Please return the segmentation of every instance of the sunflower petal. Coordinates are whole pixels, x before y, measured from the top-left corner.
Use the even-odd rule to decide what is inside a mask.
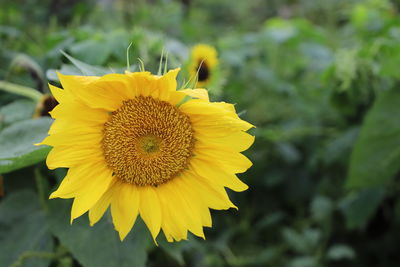
[[[80,216],[94,206],[98,200],[99,200],[109,187],[113,180],[111,171],[107,170],[104,168],[98,168],[97,170],[93,169],[91,173],[91,179],[89,183],[81,190],[75,198],[72,206],[71,215],[71,223],[76,218]]]
[[[218,168],[214,165],[209,164],[205,161],[204,161],[197,157],[196,157],[191,160],[191,167],[200,177],[204,178],[207,182],[214,183],[227,187],[235,191],[240,192],[248,189],[248,186],[239,179],[238,179],[236,175],[232,173],[228,173]]]
[[[90,225],[92,226],[99,221],[101,217],[102,217],[109,206],[111,202],[113,191],[113,185],[111,185],[108,189],[89,211],[89,217]]]
[[[139,207],[140,215],[152,234],[155,243],[156,242],[156,238],[160,230],[161,224],[161,218],[162,220],[160,202],[158,196],[155,191],[151,186],[146,186],[139,189],[140,195],[140,205]]]
[[[133,226],[136,220],[138,214],[139,206],[139,192],[138,188],[134,185],[125,183],[118,183],[115,187],[112,197],[111,205],[111,209],[113,220],[115,227],[119,233],[121,241],[125,238]]]
[[[203,100],[209,101],[208,91],[205,89],[184,89],[179,91],[182,92],[194,98],[197,98]]]

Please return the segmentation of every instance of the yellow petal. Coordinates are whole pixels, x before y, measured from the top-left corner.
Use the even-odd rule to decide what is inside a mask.
[[[201,114],[205,115],[209,114],[218,115],[220,116],[225,114],[226,115],[230,115],[230,112],[229,112],[223,108],[222,108],[214,103],[207,102],[203,100],[199,99],[193,99],[189,101],[180,106],[180,110],[183,112],[187,114]]]
[[[111,207],[112,216],[115,227],[119,234],[121,241],[125,238],[132,228],[136,220],[138,214],[139,204],[139,193],[138,188],[134,185],[126,183],[117,183],[112,196]]]
[[[176,220],[180,220],[180,225],[185,225],[186,223],[186,228],[196,235],[204,238],[204,235],[201,222],[201,218],[199,212],[193,209],[196,206],[191,205],[189,199],[186,199],[183,195],[177,188],[177,183],[180,183],[178,178],[173,181],[171,181],[165,184],[160,186],[164,188],[164,193],[168,195],[169,202],[174,208],[175,214],[174,212],[174,217]]]
[[[177,188],[189,202],[189,203],[193,208],[194,211],[198,212],[198,213],[201,218],[201,222],[203,226],[210,227],[212,226],[212,222],[211,215],[209,209],[209,208],[202,200],[201,196],[198,191],[188,186],[188,184],[182,181],[186,178],[184,177],[180,177],[182,178],[176,178],[177,181],[175,185]]]
[[[104,127],[104,122],[103,122],[76,120],[73,118],[69,118],[65,117],[60,119],[56,119],[51,126],[48,133],[50,135],[58,133],[62,133],[66,132],[75,134],[92,133],[98,131],[96,132],[101,132]]]
[[[129,99],[127,96],[129,91],[126,84],[122,81],[118,82],[109,82],[103,81],[100,79],[94,82],[93,82],[85,87],[80,87],[81,90],[77,90],[73,92],[76,97],[82,102],[92,108],[104,109],[108,111],[113,111],[117,109],[121,106],[123,101]]]
[[[208,91],[205,89],[184,89],[179,91],[182,92],[194,98],[197,98],[203,100],[209,101]]]
[[[87,164],[74,168],[70,168],[67,173],[67,174],[61,182],[57,190],[52,193],[49,198],[51,199],[56,198],[72,198],[79,194],[77,193],[83,189],[86,184],[90,181],[90,175],[81,175],[81,173],[87,173],[88,169],[90,171],[93,166],[92,164]]]
[[[176,92],[171,92],[169,93],[169,97],[168,101],[171,105],[175,106],[182,103],[182,102],[187,96],[186,94],[180,91],[174,91]]]
[[[107,172],[111,177],[111,173],[106,167],[105,169],[104,163],[100,162],[98,163],[94,163],[82,164],[76,167],[70,168],[67,174],[62,181],[57,190],[50,195],[50,199],[55,198],[72,198],[76,196],[84,194],[93,183],[98,183],[95,176],[99,172],[104,173],[106,176]]]
[[[88,133],[78,134],[66,132],[62,132],[60,133],[56,133],[49,136],[45,138],[41,143],[52,146],[73,146],[77,147],[77,149],[85,147],[101,146],[102,135],[101,132]]]
[[[207,149],[198,149],[194,152],[198,158],[208,162],[209,164],[217,166],[222,169],[228,172],[233,173],[243,173],[252,166],[252,162],[245,156],[238,152],[232,152],[227,150]]]
[[[82,164],[82,162],[99,162],[104,161],[104,157],[100,147],[86,148],[80,148],[78,149],[74,147],[53,147],[47,156],[46,163],[49,169],[53,169],[65,167],[66,168],[74,166],[78,164]]]
[[[58,72],[57,71],[57,75],[64,89],[70,92],[73,92],[79,90],[83,87],[99,79],[101,77],[93,76],[85,76],[69,75],[65,75]]]
[[[201,158],[195,157],[190,161],[190,165],[195,172],[201,177],[205,179],[210,183],[217,183],[217,184],[231,189],[238,192],[243,191],[248,189],[248,186],[240,180],[239,180],[235,174],[227,172],[205,161],[201,160]]]
[[[229,135],[217,138],[208,136],[203,136],[199,134],[196,135],[197,142],[196,143],[196,147],[204,147],[213,148],[216,144],[219,147],[223,146],[233,151],[241,152],[246,150],[254,143],[255,137],[245,132],[241,131],[235,131]]]
[[[109,206],[111,202],[112,196],[114,192],[113,188],[114,190],[115,178],[114,181],[110,185],[108,189],[89,211],[89,217],[90,225],[92,226],[99,221],[101,217],[102,217]]]
[[[169,91],[175,91],[177,87],[177,83],[176,78],[180,70],[180,68],[176,68],[167,72],[167,73],[160,77],[159,80],[160,87],[167,89]]]
[[[68,97],[63,89],[57,87],[50,84],[48,84],[48,85],[53,96],[57,101],[57,102],[61,103],[64,102],[65,98],[69,98]]]
[[[152,234],[155,243],[156,242],[156,238],[160,230],[161,224],[161,211],[160,202],[158,197],[153,187],[149,186],[144,186],[139,189],[140,195],[140,205],[139,207],[140,215]]]
[[[206,182],[194,173],[188,170],[184,174],[185,179],[182,179],[188,186],[196,190],[201,197],[203,202],[207,204],[210,208],[219,210],[223,210],[231,208],[237,208],[230,200],[223,186],[217,186]]]
[[[67,101],[57,106],[50,112],[52,118],[56,119],[63,118],[67,118],[71,120],[95,121],[103,123],[106,122],[109,117],[108,111],[91,108],[80,103],[76,101]]]
[[[105,168],[99,168],[95,169],[92,169],[90,174],[80,174],[83,175],[90,175],[91,179],[87,180],[90,181],[85,186],[78,194],[75,198],[72,206],[71,213],[71,223],[76,218],[80,216],[94,206],[98,200],[99,200],[109,187],[113,181],[112,172]]]
[[[174,240],[178,241],[187,239],[187,230],[188,228],[186,222],[177,218],[181,215],[177,211],[173,205],[170,200],[170,196],[163,184],[157,188],[157,192],[161,204],[162,214],[162,228],[165,236],[170,243]]]

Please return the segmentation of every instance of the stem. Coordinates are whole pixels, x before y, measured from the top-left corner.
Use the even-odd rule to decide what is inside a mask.
[[[48,210],[47,205],[47,193],[48,185],[46,182],[46,180],[40,172],[40,170],[37,166],[34,170],[34,175],[37,188],[38,192],[39,198],[40,203],[43,209],[46,211]]]
[[[39,102],[40,100],[43,96],[43,94],[32,88],[7,82],[3,81],[0,81],[0,90],[16,94],[30,98],[36,102]]]
[[[129,51],[132,45],[132,42],[131,42],[128,47],[126,53],[127,69],[128,72],[130,72],[130,62],[129,55]]]

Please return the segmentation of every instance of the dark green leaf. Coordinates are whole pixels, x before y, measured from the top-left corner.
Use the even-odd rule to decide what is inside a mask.
[[[13,124],[0,132],[0,173],[6,173],[21,168],[37,163],[45,159],[46,156],[50,149],[48,146],[35,146],[34,144],[43,140],[47,135],[48,130],[53,120],[44,116],[43,118],[26,120]]]
[[[350,165],[349,176],[347,182],[347,187],[352,188],[357,188],[377,186],[385,184],[392,178],[400,168],[400,90],[396,89],[382,93],[378,98],[376,102],[367,116],[362,127],[360,135],[356,143],[352,153]]]
[[[31,266],[33,267],[48,266],[52,255],[53,243],[43,211],[40,208],[37,195],[33,192],[24,190],[13,193],[7,196],[0,204],[0,245],[1,249],[0,258],[0,266],[10,266],[15,263],[21,263],[21,266]]]
[[[35,108],[35,104],[33,101],[25,99],[20,99],[22,100],[17,100],[11,103],[0,108],[0,129],[5,127],[15,122],[31,118],[33,115]]]
[[[70,202],[65,200],[50,200],[50,210],[49,217],[51,230],[64,246],[68,248],[75,258],[85,267],[96,267],[101,266],[114,267],[134,266],[136,267],[145,266],[147,259],[147,250],[152,241],[148,232],[143,223],[140,219],[137,220],[132,230],[123,242],[120,241],[118,234],[115,230],[108,213],[95,225],[91,228],[86,215],[79,218],[70,225]]]
[[[365,189],[359,192],[352,192],[341,202],[340,207],[344,214],[346,219],[346,225],[348,229],[363,228],[371,217],[373,216],[376,210],[383,199],[385,192],[384,188],[373,188],[371,189]]]

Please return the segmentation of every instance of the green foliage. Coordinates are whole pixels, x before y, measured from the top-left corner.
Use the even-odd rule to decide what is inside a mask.
[[[39,162],[44,160],[50,148],[46,146],[34,146],[34,144],[38,143],[44,139],[47,135],[48,130],[51,124],[52,120],[48,118],[41,118],[39,119],[33,119],[21,121],[13,124],[3,129],[0,133],[0,146],[2,149],[0,153],[0,173],[5,173],[25,167]]]
[[[129,235],[125,241],[121,242],[112,225],[111,216],[106,216],[98,223],[94,226],[90,228],[87,218],[79,218],[70,225],[70,217],[71,201],[56,200],[49,203],[49,211],[48,216],[49,220],[50,230],[74,256],[83,266],[117,266],[136,266],[140,267],[145,265],[147,258],[147,253],[151,240],[143,222],[138,220],[133,231]]]
[[[399,176],[400,162],[400,98],[399,89],[400,35],[399,2],[386,0],[328,0],[238,1],[233,4],[231,0],[179,1],[168,0],[140,1],[18,1],[5,2],[0,11],[0,219],[0,266],[279,266],[302,267],[343,266],[397,266],[400,259],[397,250],[400,220]],[[129,56],[132,71],[138,71],[139,57],[145,64],[145,69],[157,73],[162,52],[168,52],[168,69],[187,66],[190,48],[197,43],[206,43],[217,47],[220,63],[215,83],[209,89],[212,100],[235,103],[240,116],[258,127],[251,132],[256,136],[256,143],[246,154],[255,163],[248,172],[239,176],[251,187],[243,193],[228,192],[240,211],[212,211],[213,227],[205,229],[206,241],[190,236],[188,241],[172,244],[159,237],[159,247],[154,244],[140,219],[124,242],[120,242],[108,214],[95,226],[89,227],[86,214],[69,224],[70,200],[47,200],[66,173],[65,169],[47,170],[43,165],[50,147],[33,146],[46,136],[51,120],[47,117],[33,119],[41,95],[49,93],[46,83],[60,85],[56,73],[80,75],[101,75],[112,72],[123,73],[127,68],[127,49],[130,43]],[[178,86],[185,84],[189,79],[183,70],[178,77]]]
[[[349,229],[364,228],[369,220],[374,214],[374,213],[384,197],[385,190],[382,188],[374,188],[372,189],[365,189],[358,192],[352,193],[342,200],[340,204],[342,210],[346,219],[346,227]],[[368,202],[368,205],[364,204]]]
[[[23,190],[11,194],[7,199],[0,203],[0,244],[2,248],[0,255],[0,266],[48,266],[51,259],[51,253],[53,249],[53,242],[44,211],[40,207],[36,194],[31,191]]]
[[[378,186],[387,184],[394,176],[400,168],[400,125],[399,121],[400,111],[400,90],[395,89],[382,93],[378,98],[366,117],[358,139],[354,147],[350,163],[349,178],[346,185],[351,188],[360,188]]]

